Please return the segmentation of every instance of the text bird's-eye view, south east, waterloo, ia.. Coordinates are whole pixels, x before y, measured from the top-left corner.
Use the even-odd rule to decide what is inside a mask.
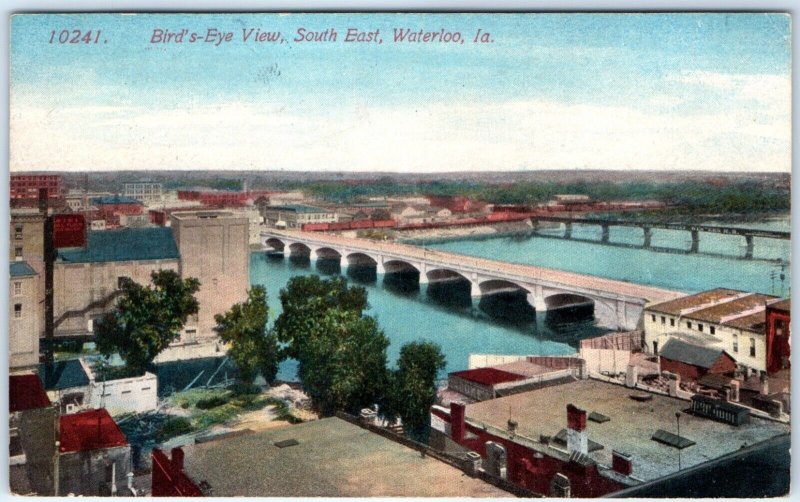
[[[21,13],[10,16],[8,333],[9,365],[9,484],[12,494],[44,496],[734,498],[786,496],[789,492],[791,408],[791,17],[781,12],[644,13]]]

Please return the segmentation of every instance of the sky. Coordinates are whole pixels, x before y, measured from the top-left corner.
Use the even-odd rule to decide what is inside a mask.
[[[11,171],[169,169],[428,172],[569,169],[711,170],[720,171],[791,172],[791,28],[788,14],[405,14],[17,15],[11,19],[10,162]],[[460,33],[464,43],[394,42],[397,30]],[[337,30],[337,41],[297,42],[298,31]],[[232,34],[230,42],[188,42],[191,32],[204,38],[210,29]],[[280,33],[278,43],[243,41],[249,29]],[[348,28],[368,33],[379,29],[378,42],[344,42]],[[188,30],[181,43],[157,41],[155,29],[177,33]],[[74,30],[81,30],[88,42],[70,43]],[[490,34],[486,42],[474,42],[476,31]],[[70,30],[66,43],[58,43],[63,30]]]

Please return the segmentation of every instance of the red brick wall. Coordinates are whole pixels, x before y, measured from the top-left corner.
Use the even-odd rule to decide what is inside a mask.
[[[587,468],[546,455],[536,456],[534,450],[514,442],[505,437],[495,435],[465,422],[465,431],[478,437],[471,439],[453,440],[465,447],[478,453],[485,458],[486,454],[485,443],[491,441],[501,444],[506,450],[507,462],[507,478],[509,482],[544,495],[549,494],[551,480],[558,472],[570,478],[572,497],[587,498],[600,497],[624,489],[625,485],[600,475],[596,465]],[[430,412],[450,423],[450,414],[434,409]],[[451,430],[457,430],[456,426],[452,423]]]
[[[786,357],[786,365],[789,366],[788,361],[790,354],[790,313],[782,310],[773,309],[767,308],[766,315],[766,341],[767,363],[767,370],[771,373],[782,369],[783,358]],[[783,326],[783,332],[782,336],[777,336],[777,322],[782,320]]]

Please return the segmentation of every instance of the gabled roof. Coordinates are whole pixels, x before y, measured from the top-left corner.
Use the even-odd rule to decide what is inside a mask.
[[[27,262],[23,261],[14,261],[10,263],[10,277],[21,277],[34,276],[38,274],[35,271]]]
[[[83,248],[64,250],[59,250],[59,258],[64,262],[81,263],[102,262],[137,261],[163,259],[179,259],[179,253],[171,228],[157,227],[155,228],[127,228],[114,230],[96,231],[89,231],[87,239],[87,246]]]
[[[671,337],[659,352],[661,357],[676,361],[683,362],[695,366],[703,368],[711,368],[714,364],[724,352],[724,350],[715,348],[703,347],[687,343]]]
[[[88,385],[90,381],[82,365],[78,359],[70,359],[72,360],[58,361],[54,363],[51,371],[48,371],[45,364],[39,364],[39,375],[43,383],[46,390],[59,390]]]

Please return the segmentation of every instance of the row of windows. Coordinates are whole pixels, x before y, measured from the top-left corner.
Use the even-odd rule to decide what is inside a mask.
[[[704,333],[705,325],[701,323],[697,323],[697,330]],[[716,326],[709,326],[709,331],[711,335],[716,334]],[[676,325],[675,318],[669,317],[669,323],[672,328]],[[660,316],[660,322],[662,325],[666,325],[667,320],[666,316]],[[687,321],[685,326],[689,329],[693,329],[693,321]],[[655,314],[651,314],[651,318],[652,322],[657,322],[657,318]]]

